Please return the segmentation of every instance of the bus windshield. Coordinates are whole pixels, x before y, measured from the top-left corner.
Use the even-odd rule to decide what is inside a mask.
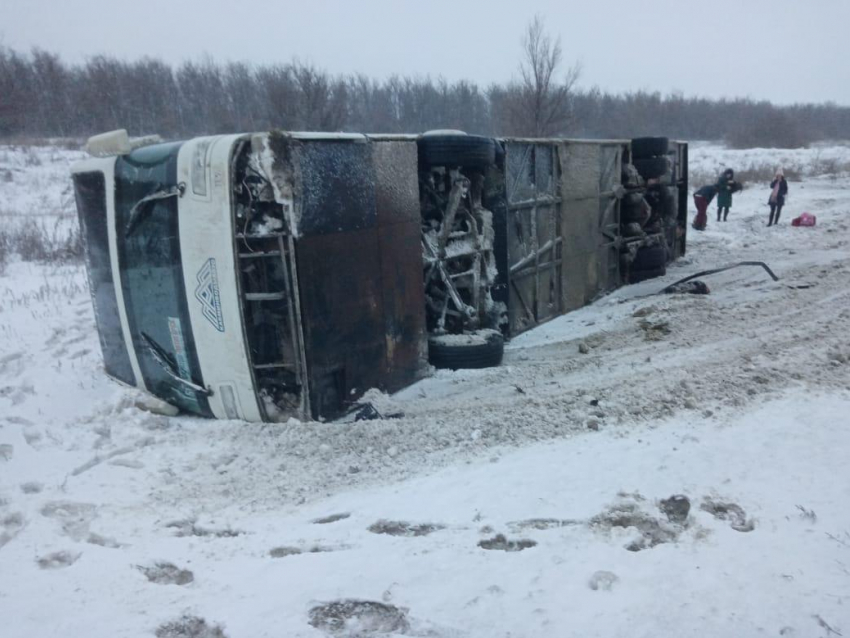
[[[181,144],[175,143],[143,148],[117,160],[115,172],[116,230],[120,274],[129,326],[145,385],[151,393],[187,411],[211,417],[192,332],[184,283],[178,227],[178,199],[180,191],[176,182],[177,154]]]

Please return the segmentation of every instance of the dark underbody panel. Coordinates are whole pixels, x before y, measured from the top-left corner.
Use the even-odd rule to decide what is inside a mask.
[[[236,227],[245,229],[237,238],[245,321],[256,384],[264,402],[267,419],[276,420],[297,408],[320,420],[340,415],[370,387],[393,392],[425,375],[426,346],[415,141],[378,141],[365,139],[301,139],[274,133],[266,138],[254,138],[243,150],[244,160],[237,159],[237,182]],[[275,241],[281,249],[272,250]],[[297,310],[288,315],[289,306]]]

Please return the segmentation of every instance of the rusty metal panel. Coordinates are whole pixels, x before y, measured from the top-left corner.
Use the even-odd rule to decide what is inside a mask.
[[[561,274],[561,213],[558,193],[560,169],[557,154],[557,146],[550,144],[535,144],[537,199],[535,227],[537,231],[536,259],[537,280],[536,284],[537,300],[537,322],[541,323],[560,314],[561,303]]]
[[[599,292],[612,290],[619,286],[621,282],[619,250],[620,244],[619,238],[620,220],[619,214],[620,202],[615,193],[615,189],[620,185],[623,145],[600,145],[599,209],[598,278]]]
[[[422,253],[420,240],[416,148],[415,143],[402,141],[360,142],[312,141],[303,143],[297,155],[299,162],[298,214],[301,233],[296,245],[300,300],[309,379],[311,408],[315,418],[334,416],[372,387],[393,391],[423,376],[427,345],[425,330]]]
[[[509,289],[508,300],[509,331],[512,336],[518,334],[560,314],[562,310],[562,237],[560,185],[561,173],[557,144],[527,141],[507,141],[505,173],[507,203],[506,242]]]
[[[346,402],[372,387],[379,386],[386,362],[385,325],[381,284],[381,269],[377,228],[302,237],[297,244],[300,296],[310,389],[310,401],[314,418],[332,416],[344,409]]]
[[[510,217],[506,194],[506,181],[505,177],[506,155],[501,151],[497,156],[497,163],[487,168],[485,175],[483,199],[484,206],[493,213],[493,256],[496,267],[496,274],[494,283],[491,289],[491,295],[494,302],[506,310],[510,304],[510,291],[508,279],[509,264],[508,259],[508,236],[507,227]],[[510,335],[510,323],[508,323],[508,330]]]
[[[383,336],[386,354],[385,368],[378,387],[388,391],[395,391],[427,375],[427,335],[426,330],[420,226],[418,222],[408,222],[378,228],[378,237],[381,265],[380,279],[381,283],[384,321]]]
[[[417,172],[417,147],[415,141],[380,141],[373,144],[376,180],[376,197],[383,308],[386,361],[381,387],[393,392],[426,375],[427,368],[427,342],[421,237],[421,226]]]
[[[372,145],[362,141],[338,140],[297,142],[297,159],[301,186],[298,190],[300,215],[299,234],[306,235],[335,233],[374,227],[376,223],[375,178],[372,157]]]
[[[599,184],[600,146],[596,144],[572,144],[565,142],[560,147],[561,168],[563,177],[561,183],[563,238],[563,257],[562,284],[563,306],[565,311],[579,308],[585,305],[592,299],[599,287],[598,248],[599,222]]]
[[[620,243],[619,226],[619,200],[616,193],[619,188],[623,153],[627,148],[626,144],[617,142],[581,143],[563,142],[561,148],[562,184],[564,236],[564,270],[563,274],[564,306],[566,310],[578,308],[590,302],[601,293],[618,287],[621,282],[619,252]]]
[[[417,146],[415,141],[379,141],[372,144],[375,170],[377,218],[379,226],[409,221],[420,223],[419,192],[417,173],[418,158],[417,153]]]
[[[688,173],[689,149],[687,142],[676,142],[675,145],[677,161],[676,168],[677,202],[677,237],[676,248],[673,255],[674,259],[685,255],[686,251],[686,246],[688,222],[688,198],[689,194]]]

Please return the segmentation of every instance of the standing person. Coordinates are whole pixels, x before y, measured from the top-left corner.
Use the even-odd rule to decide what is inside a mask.
[[[770,213],[768,227],[775,224],[778,225],[782,208],[785,202],[785,197],[788,191],[788,186],[784,176],[784,172],[782,168],[778,168],[776,172],[774,180],[770,183],[771,193],[769,197],[768,203],[770,207]]]
[[[697,190],[693,196],[694,202],[697,209],[697,214],[692,224],[693,228],[697,230],[704,230],[707,224],[707,210],[709,205],[718,192],[717,185],[713,184],[704,186]]]
[[[717,203],[717,221],[721,222],[721,214],[723,221],[726,221],[732,204],[732,193],[737,190],[734,180],[734,173],[732,169],[726,169],[721,175],[717,183],[718,192]]]

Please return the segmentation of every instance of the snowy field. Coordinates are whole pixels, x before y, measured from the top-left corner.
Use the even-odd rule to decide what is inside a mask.
[[[405,418],[349,424],[266,425],[155,416],[136,408],[136,396],[105,378],[82,266],[28,263],[12,256],[0,278],[0,615],[3,638],[102,637],[215,638],[401,636],[444,638],[850,636],[850,175],[840,172],[850,159],[850,147],[839,146],[799,151],[732,151],[701,143],[692,149],[691,168],[706,175],[722,167],[783,164],[801,168],[803,181],[792,181],[781,226],[767,229],[767,183],[752,182],[735,200],[728,222],[717,224],[710,209],[708,230],[689,233],[688,254],[661,279],[630,286],[513,340],[499,369],[438,373],[393,397],[371,394],[380,411],[404,411]],[[74,225],[67,165],[80,154],[53,148],[0,148],[0,223],[8,228],[35,216],[63,230]],[[760,269],[738,269],[706,278],[709,296],[653,296],[678,277],[743,260],[765,260],[781,279],[775,283]],[[818,216],[816,228],[791,228],[790,219],[806,210]]]

